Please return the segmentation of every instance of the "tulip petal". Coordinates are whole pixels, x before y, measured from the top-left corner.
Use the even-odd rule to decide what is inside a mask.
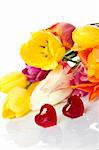
[[[13,72],[11,73],[10,73],[6,75],[0,79],[0,91],[6,93],[8,93],[12,88],[13,90],[13,88],[18,86],[19,87],[23,87],[23,88],[27,86],[27,80],[24,74],[23,74],[19,72]]]
[[[27,90],[20,87],[16,87],[14,88],[9,92],[3,107],[2,113],[2,117],[11,119],[12,118],[16,117],[20,117],[24,115],[29,112],[30,108],[30,96]]]
[[[95,99],[95,98],[99,96],[99,85],[96,85],[91,91],[90,89],[89,100],[91,101]]]
[[[31,109],[34,110],[39,110],[41,106],[45,104],[46,103],[53,105],[54,105],[64,100],[68,97],[69,97],[72,92],[72,89],[69,87],[68,89],[68,84],[69,86],[72,79],[73,81],[73,76],[71,70],[71,69],[68,65],[67,63],[63,63],[66,65],[63,66],[61,62],[60,65],[54,70],[49,72],[49,73],[45,79],[41,81],[38,85],[34,90],[31,96]]]
[[[82,90],[89,93],[89,101],[91,101],[98,97],[99,95],[99,86],[97,82],[97,84],[93,83],[90,83],[86,84],[82,84],[71,86],[71,88],[76,88],[80,90]]]
[[[33,91],[40,82],[34,82],[36,83],[32,83],[27,90],[29,94],[30,95],[31,95]]]
[[[74,30],[72,35],[73,39],[74,42],[80,46],[78,47],[86,48],[84,49],[88,48],[95,47],[99,45],[99,28],[95,26],[87,25],[82,27],[77,28]]]
[[[4,118],[9,118],[10,119],[15,117],[15,113],[11,110],[9,108],[8,103],[8,99],[6,99],[6,100],[3,107],[2,116]]]
[[[23,44],[23,46],[21,48],[20,54],[23,60],[29,65],[34,67],[41,68],[43,70],[50,70],[54,69],[58,66],[58,62],[61,61],[65,53],[65,48],[63,48],[61,43],[52,33],[45,31],[38,31],[40,32],[33,33],[32,37],[27,43]]]
[[[86,49],[88,50],[78,51],[78,55],[80,58],[82,62],[87,69],[88,65],[87,60],[89,53],[93,50],[91,49]]]

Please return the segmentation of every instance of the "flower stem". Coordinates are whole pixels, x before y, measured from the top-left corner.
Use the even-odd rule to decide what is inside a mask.
[[[67,51],[63,58],[63,61],[65,59],[69,59],[73,58],[77,56],[77,52],[72,51],[74,50],[70,50],[68,51]]]
[[[77,52],[72,50],[68,50],[65,55],[66,56],[74,55],[77,56]]]
[[[75,63],[74,67],[75,66],[76,66],[80,63],[80,59],[76,60],[73,60],[73,57],[74,59],[77,55],[77,52],[76,52],[72,50],[68,50],[63,58],[63,60],[67,62],[68,61]]]
[[[25,88],[26,89],[30,88],[29,87],[32,83],[31,81]]]
[[[69,58],[64,59],[67,61],[70,61],[74,63],[77,63],[77,61],[75,61]]]

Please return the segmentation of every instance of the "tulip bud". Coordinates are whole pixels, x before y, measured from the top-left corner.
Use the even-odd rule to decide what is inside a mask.
[[[70,66],[66,63],[64,62],[63,64],[63,62],[54,70],[49,72],[49,73],[45,79],[39,83],[39,84],[34,90],[31,96],[31,104],[32,110],[39,110],[43,104],[44,105],[45,103],[49,104],[54,105],[64,100],[69,97],[72,91],[72,89],[67,87],[71,84],[71,82],[73,79],[73,77]]]
[[[89,25],[85,25],[87,26],[84,26],[77,28],[73,31],[72,36],[74,43],[76,43],[78,45],[79,49],[80,50],[84,50],[88,48],[93,48],[98,46],[99,44],[99,28],[95,26]]]
[[[49,30],[49,31],[58,37],[61,41],[63,45],[63,47],[64,45],[66,49],[69,49],[73,46],[72,33],[75,28],[72,24],[61,22],[56,24],[55,24],[47,29]]]
[[[7,118],[12,119],[10,118],[20,117],[24,115],[29,112],[30,108],[30,96],[27,90],[28,89],[24,89],[20,87],[16,87],[14,88],[9,92],[3,107],[2,116],[3,118]]]
[[[19,87],[23,87],[23,88],[27,86],[27,80],[24,74],[23,74],[19,72],[13,72],[11,73],[10,73],[6,75],[0,79],[0,91],[6,93],[8,93],[12,88],[13,90],[13,88],[18,86]]]
[[[48,74],[49,72],[50,71],[42,70],[39,68],[33,67],[26,65],[26,68],[22,70],[22,73],[26,76],[28,81],[33,83],[36,82],[43,80]]]

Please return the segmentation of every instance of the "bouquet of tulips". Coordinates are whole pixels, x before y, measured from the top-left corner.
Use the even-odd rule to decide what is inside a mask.
[[[54,25],[46,29],[40,30],[31,34],[31,38],[25,43],[21,46],[20,50],[20,54],[25,63],[25,66],[22,71],[18,72],[12,72],[5,76],[0,79],[0,91],[6,93],[7,95],[6,99],[3,106],[2,113],[2,117],[12,119],[10,118],[21,117],[30,112],[30,110],[34,111],[39,110],[40,112],[35,117],[35,122],[39,125],[43,127],[49,127],[57,124],[57,115],[54,106],[59,103],[63,102],[64,105],[62,111],[66,117],[75,118],[82,116],[84,112],[84,105],[82,99],[82,97],[88,94],[89,101],[95,101],[99,96],[99,30],[98,23],[94,24],[87,25],[80,27],[76,27],[71,24],[62,22]]]

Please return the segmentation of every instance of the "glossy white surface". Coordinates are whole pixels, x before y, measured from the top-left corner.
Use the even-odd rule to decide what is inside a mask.
[[[66,148],[71,149],[81,149],[85,150],[86,149],[95,150],[99,148],[99,101],[97,101],[91,104],[88,103],[87,98],[84,99],[85,108],[85,112],[84,116],[81,117],[76,119],[71,119],[63,116],[61,112],[62,106],[65,104],[59,104],[59,105],[55,107],[57,111],[58,118],[58,122],[57,126],[45,129],[40,127],[36,125],[34,121],[34,117],[37,112],[32,112],[22,118],[10,120],[7,120],[1,119],[0,124],[0,147],[4,148],[8,146],[9,148],[20,149],[41,149],[45,150],[48,149],[52,149],[52,148],[61,150]],[[2,103],[0,100],[0,105],[2,105]]]

